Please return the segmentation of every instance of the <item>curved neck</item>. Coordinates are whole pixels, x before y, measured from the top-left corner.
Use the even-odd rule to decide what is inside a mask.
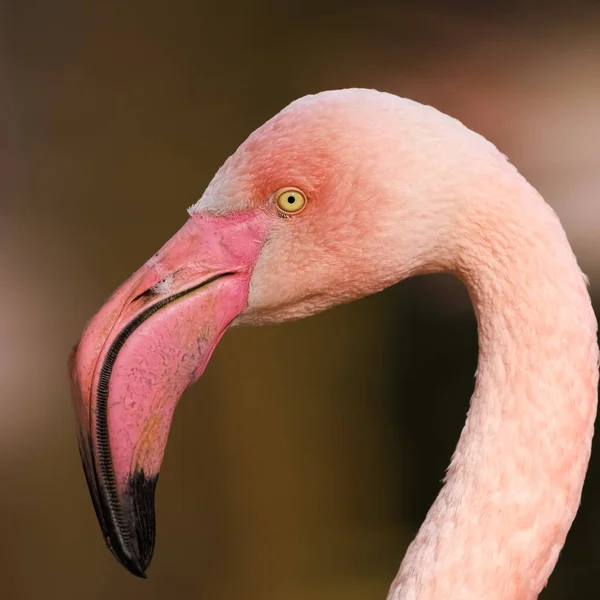
[[[553,569],[579,505],[582,487],[589,459],[597,401],[598,367],[597,326],[585,283],[558,219],[534,190],[520,181],[514,192],[500,199],[491,195],[472,204],[468,217],[456,239],[456,260],[452,270],[467,286],[477,314],[480,350],[475,389],[465,425],[446,476],[446,482],[405,557],[388,596],[389,600],[501,600],[529,600],[537,598]]]

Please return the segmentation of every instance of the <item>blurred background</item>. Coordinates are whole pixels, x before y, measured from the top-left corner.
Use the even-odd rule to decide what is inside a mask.
[[[247,135],[294,98],[325,89],[354,86],[379,88],[438,107],[494,141],[559,213],[600,308],[600,7],[590,2],[407,2],[307,0],[296,4],[264,0],[244,2],[155,1],[115,3],[66,0],[2,0],[0,14],[0,596],[13,600],[57,598],[118,599],[211,598],[345,600],[384,599],[404,552],[434,498],[460,432],[473,387],[477,353],[476,325],[465,289],[450,277],[432,276],[404,282],[378,295],[300,322],[270,328],[233,330],[225,336],[200,383],[187,391],[177,411],[157,494],[158,544],[147,582],[135,579],[115,562],[102,540],[79,461],[65,365],[84,324],[117,285],[151,256],[186,220],[186,210],[199,196],[217,168]],[[600,457],[593,455],[580,512],[543,599],[597,599],[600,593]],[[293,356],[294,368],[276,367],[283,356]]]

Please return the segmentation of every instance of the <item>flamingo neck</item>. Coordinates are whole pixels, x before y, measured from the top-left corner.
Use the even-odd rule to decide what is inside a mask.
[[[583,277],[557,217],[531,187],[519,184],[518,191],[500,200],[490,195],[486,201],[473,205],[456,244],[456,261],[453,270],[467,285],[477,317],[480,349],[475,389],[467,419],[441,491],[409,549],[389,593],[388,600],[531,600],[537,598],[553,569],[579,505],[590,452],[597,401],[598,367],[597,325]]]

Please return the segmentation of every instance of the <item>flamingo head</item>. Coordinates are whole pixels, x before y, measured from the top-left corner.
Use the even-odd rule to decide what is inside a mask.
[[[449,251],[438,243],[451,227],[446,208],[454,199],[454,190],[439,183],[445,179],[431,173],[448,167],[436,158],[444,141],[453,137],[454,121],[429,108],[386,94],[362,89],[322,93],[296,101],[252,134],[222,166],[197,204],[189,210],[189,220],[148,262],[123,283],[88,324],[70,359],[72,394],[78,419],[80,451],[90,492],[106,542],[119,561],[134,574],[143,577],[155,547],[154,492],[174,409],[184,389],[201,375],[216,344],[229,325],[270,323],[299,318],[374,292],[418,270],[436,270],[449,261]],[[437,203],[422,201],[435,195]]]

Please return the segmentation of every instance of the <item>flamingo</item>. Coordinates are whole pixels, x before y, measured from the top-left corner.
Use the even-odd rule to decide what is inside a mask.
[[[489,141],[432,107],[375,90],[349,89],[323,92],[296,100],[250,135],[215,175],[181,229],[116,291],[86,327],[70,359],[72,391],[78,422],[80,452],[92,500],[105,540],[117,559],[134,574],[144,578],[153,553],[155,534],[154,493],[174,409],[185,388],[200,377],[218,341],[229,326],[266,324],[298,319],[381,290],[405,278],[422,273],[449,272],[465,282],[478,320],[479,354],[475,387],[464,427],[439,494],[404,557],[387,599],[392,600],[529,600],[537,598],[553,570],[579,505],[590,453],[597,405],[598,371],[597,324],[582,273],[557,216],[537,192]]]

